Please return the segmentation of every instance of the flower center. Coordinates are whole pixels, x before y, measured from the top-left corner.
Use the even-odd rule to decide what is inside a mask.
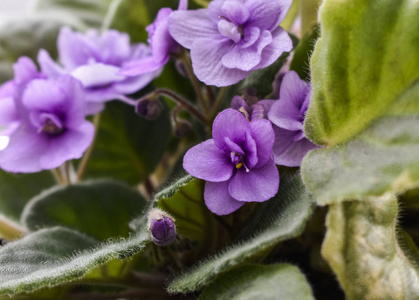
[[[237,25],[225,17],[223,16],[219,16],[220,20],[218,23],[218,27],[220,34],[231,39],[232,40],[236,43],[240,42],[243,36],[243,30],[242,26]]]
[[[246,170],[246,172],[249,172],[249,170],[244,161],[244,157],[242,154],[232,151],[230,155],[232,163],[235,165],[236,169],[241,169],[239,168],[244,167]]]
[[[63,131],[62,126],[60,123],[60,122],[55,123],[54,120],[47,118],[43,124],[41,131],[46,133],[50,135],[57,135],[61,133]]]

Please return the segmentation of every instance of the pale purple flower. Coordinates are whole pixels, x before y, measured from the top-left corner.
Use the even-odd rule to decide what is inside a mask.
[[[68,75],[63,75],[56,79],[35,78],[24,83],[30,72],[17,72],[15,79],[14,103],[18,114],[17,119],[20,126],[10,134],[10,140],[8,146],[0,152],[0,168],[10,172],[29,173],[58,167],[68,160],[80,158],[92,141],[94,133],[94,125],[85,120],[85,104],[83,88],[79,81]],[[18,62],[18,68],[32,70],[36,66],[27,58]],[[25,79],[20,75],[26,75]]]
[[[199,79],[208,85],[225,86],[234,84],[245,78],[254,70],[264,68],[272,64],[283,52],[292,51],[292,42],[286,31],[279,26],[292,3],[292,0],[271,1],[263,0],[215,0],[210,2],[207,9],[200,9],[192,11],[176,11],[171,14],[169,20],[169,31],[173,38],[184,47],[190,49],[194,72]]]
[[[290,71],[283,77],[280,89],[280,97],[272,105],[268,115],[269,120],[274,124],[273,128],[275,133],[274,158],[276,164],[292,167],[300,166],[304,156],[311,150],[320,147],[312,142],[306,137],[304,130],[304,119],[310,103],[310,84],[300,79],[297,73],[293,71]]]
[[[123,76],[117,73],[127,64],[132,61],[149,56],[150,52],[149,47],[143,44],[130,45],[130,39],[128,35],[114,30],[108,30],[100,35],[98,31],[93,29],[89,30],[85,33],[73,32],[68,26],[61,29],[57,42],[59,57],[62,66],[56,64],[44,49],[39,52],[38,58],[42,71],[50,78],[56,78],[63,74],[70,74],[81,82],[85,88],[86,100],[88,102],[87,111],[88,114],[98,113],[103,107],[103,102],[116,99],[122,95],[130,94],[136,92],[147,85],[159,74],[159,70],[133,77]]]
[[[147,40],[149,44],[151,52],[151,55],[126,63],[122,70],[117,74],[128,76],[135,76],[157,70],[164,66],[169,60],[171,54],[179,52],[180,46],[170,35],[168,25],[169,16],[172,14],[173,10],[170,8],[165,7],[165,8],[160,9],[154,22],[147,26],[146,29],[149,35]],[[188,0],[180,0],[179,3],[178,10],[186,10],[188,5]]]
[[[247,202],[263,202],[273,197],[277,192],[279,184],[279,174],[272,157],[272,149],[274,141],[274,134],[271,123],[265,119],[256,119],[249,122],[242,113],[232,109],[227,109],[218,114],[213,124],[213,138],[195,146],[186,153],[183,164],[185,170],[193,176],[207,181],[205,185],[204,199],[207,206],[211,211],[219,215],[232,213]]]
[[[20,118],[16,104],[15,98],[19,95],[19,91],[31,80],[39,78],[45,78],[45,76],[38,71],[36,66],[28,57],[21,57],[13,66],[15,74],[15,78],[6,82],[0,87],[0,127],[5,128],[0,131],[0,135],[10,135],[20,124]]]

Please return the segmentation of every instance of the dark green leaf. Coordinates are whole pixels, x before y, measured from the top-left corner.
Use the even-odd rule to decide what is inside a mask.
[[[245,231],[244,236],[247,236],[220,254],[212,257],[208,259],[180,277],[174,280],[169,286],[169,291],[175,293],[185,293],[201,289],[219,274],[232,268],[268,251],[273,247],[282,241],[295,237],[301,234],[308,219],[311,215],[313,208],[312,200],[302,182],[299,175],[289,176],[282,179],[278,193],[274,198],[262,204],[258,215],[253,217],[251,223]]]
[[[171,127],[167,110],[164,110],[161,116],[156,120],[152,121],[146,120],[135,114],[134,108],[118,101],[108,103],[105,110],[102,114],[94,150],[86,171],[86,177],[107,177],[125,181],[132,184],[137,184],[144,179],[152,172],[162,157],[168,140],[171,134]]]
[[[22,223],[26,225],[29,230],[33,231],[47,227],[62,226],[72,228],[84,233],[97,239],[105,240],[111,237],[128,236],[129,230],[129,222],[144,210],[146,203],[145,199],[136,191],[124,184],[114,181],[106,180],[80,183],[63,187],[62,186],[56,187],[44,192],[30,201],[26,207],[22,217]]]
[[[344,202],[331,205],[327,219],[328,230],[322,251],[323,255],[337,275],[339,281],[345,292],[347,299],[419,299],[419,270],[418,266],[419,256],[418,250],[408,235],[397,228],[398,206],[396,197],[390,193],[380,197],[371,197],[362,201]]]
[[[292,300],[296,299],[301,300],[314,300],[311,289],[304,276],[297,267],[287,264],[268,265],[267,266],[259,265],[246,265],[232,270],[219,276],[205,288],[199,298],[199,300],[241,300],[262,299],[266,300],[271,299]]]
[[[41,191],[54,185],[54,181],[51,173],[47,171],[35,174],[25,174],[19,175],[3,172],[5,171],[0,170],[0,213],[14,221],[19,221],[24,207],[29,200],[40,193]]]
[[[417,1],[403,0],[324,0],[320,10],[321,36],[317,43],[311,60],[312,80],[312,102],[308,111],[305,126],[308,137],[318,144],[325,144],[329,146],[335,146],[349,140],[357,135],[373,121],[392,112],[406,94],[410,94],[411,103],[418,103],[418,94],[409,92],[414,88],[417,92],[419,77],[419,32],[419,11]],[[416,104],[408,108],[404,107],[406,113],[419,114],[418,106]]]

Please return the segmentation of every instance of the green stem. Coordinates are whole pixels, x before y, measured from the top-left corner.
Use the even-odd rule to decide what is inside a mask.
[[[217,95],[217,97],[214,104],[212,108],[211,117],[212,120],[215,116],[217,112],[219,107],[221,104],[228,89],[228,87],[222,87],[219,91]]]
[[[197,97],[205,115],[209,117],[209,110],[207,106],[207,104],[201,89],[199,81],[195,75],[194,71],[193,70],[190,58],[187,53],[186,51],[185,51],[182,56],[182,60],[184,63],[188,76],[190,79],[194,89]]]
[[[60,168],[55,168],[51,170],[52,173],[57,183],[61,185],[65,185],[66,184],[61,172]]]
[[[0,236],[4,239],[8,241],[11,241],[19,239],[25,235],[26,231],[18,225],[8,220],[4,217],[0,215]]]
[[[81,181],[82,180],[89,161],[94,148],[94,145],[97,139],[97,133],[99,129],[100,119],[101,114],[99,113],[94,116],[93,122],[95,127],[95,131],[94,138],[91,144],[85,153],[78,167],[77,174],[77,182]]]

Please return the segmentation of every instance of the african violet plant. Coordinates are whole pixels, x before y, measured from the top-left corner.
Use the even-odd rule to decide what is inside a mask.
[[[5,244],[0,248],[0,299],[36,299],[419,299],[418,207],[419,177],[419,0],[203,0],[189,1],[97,0],[39,0],[32,15],[7,21],[0,31],[0,56],[3,68],[0,92],[0,141],[5,141],[0,152],[0,234]]]

